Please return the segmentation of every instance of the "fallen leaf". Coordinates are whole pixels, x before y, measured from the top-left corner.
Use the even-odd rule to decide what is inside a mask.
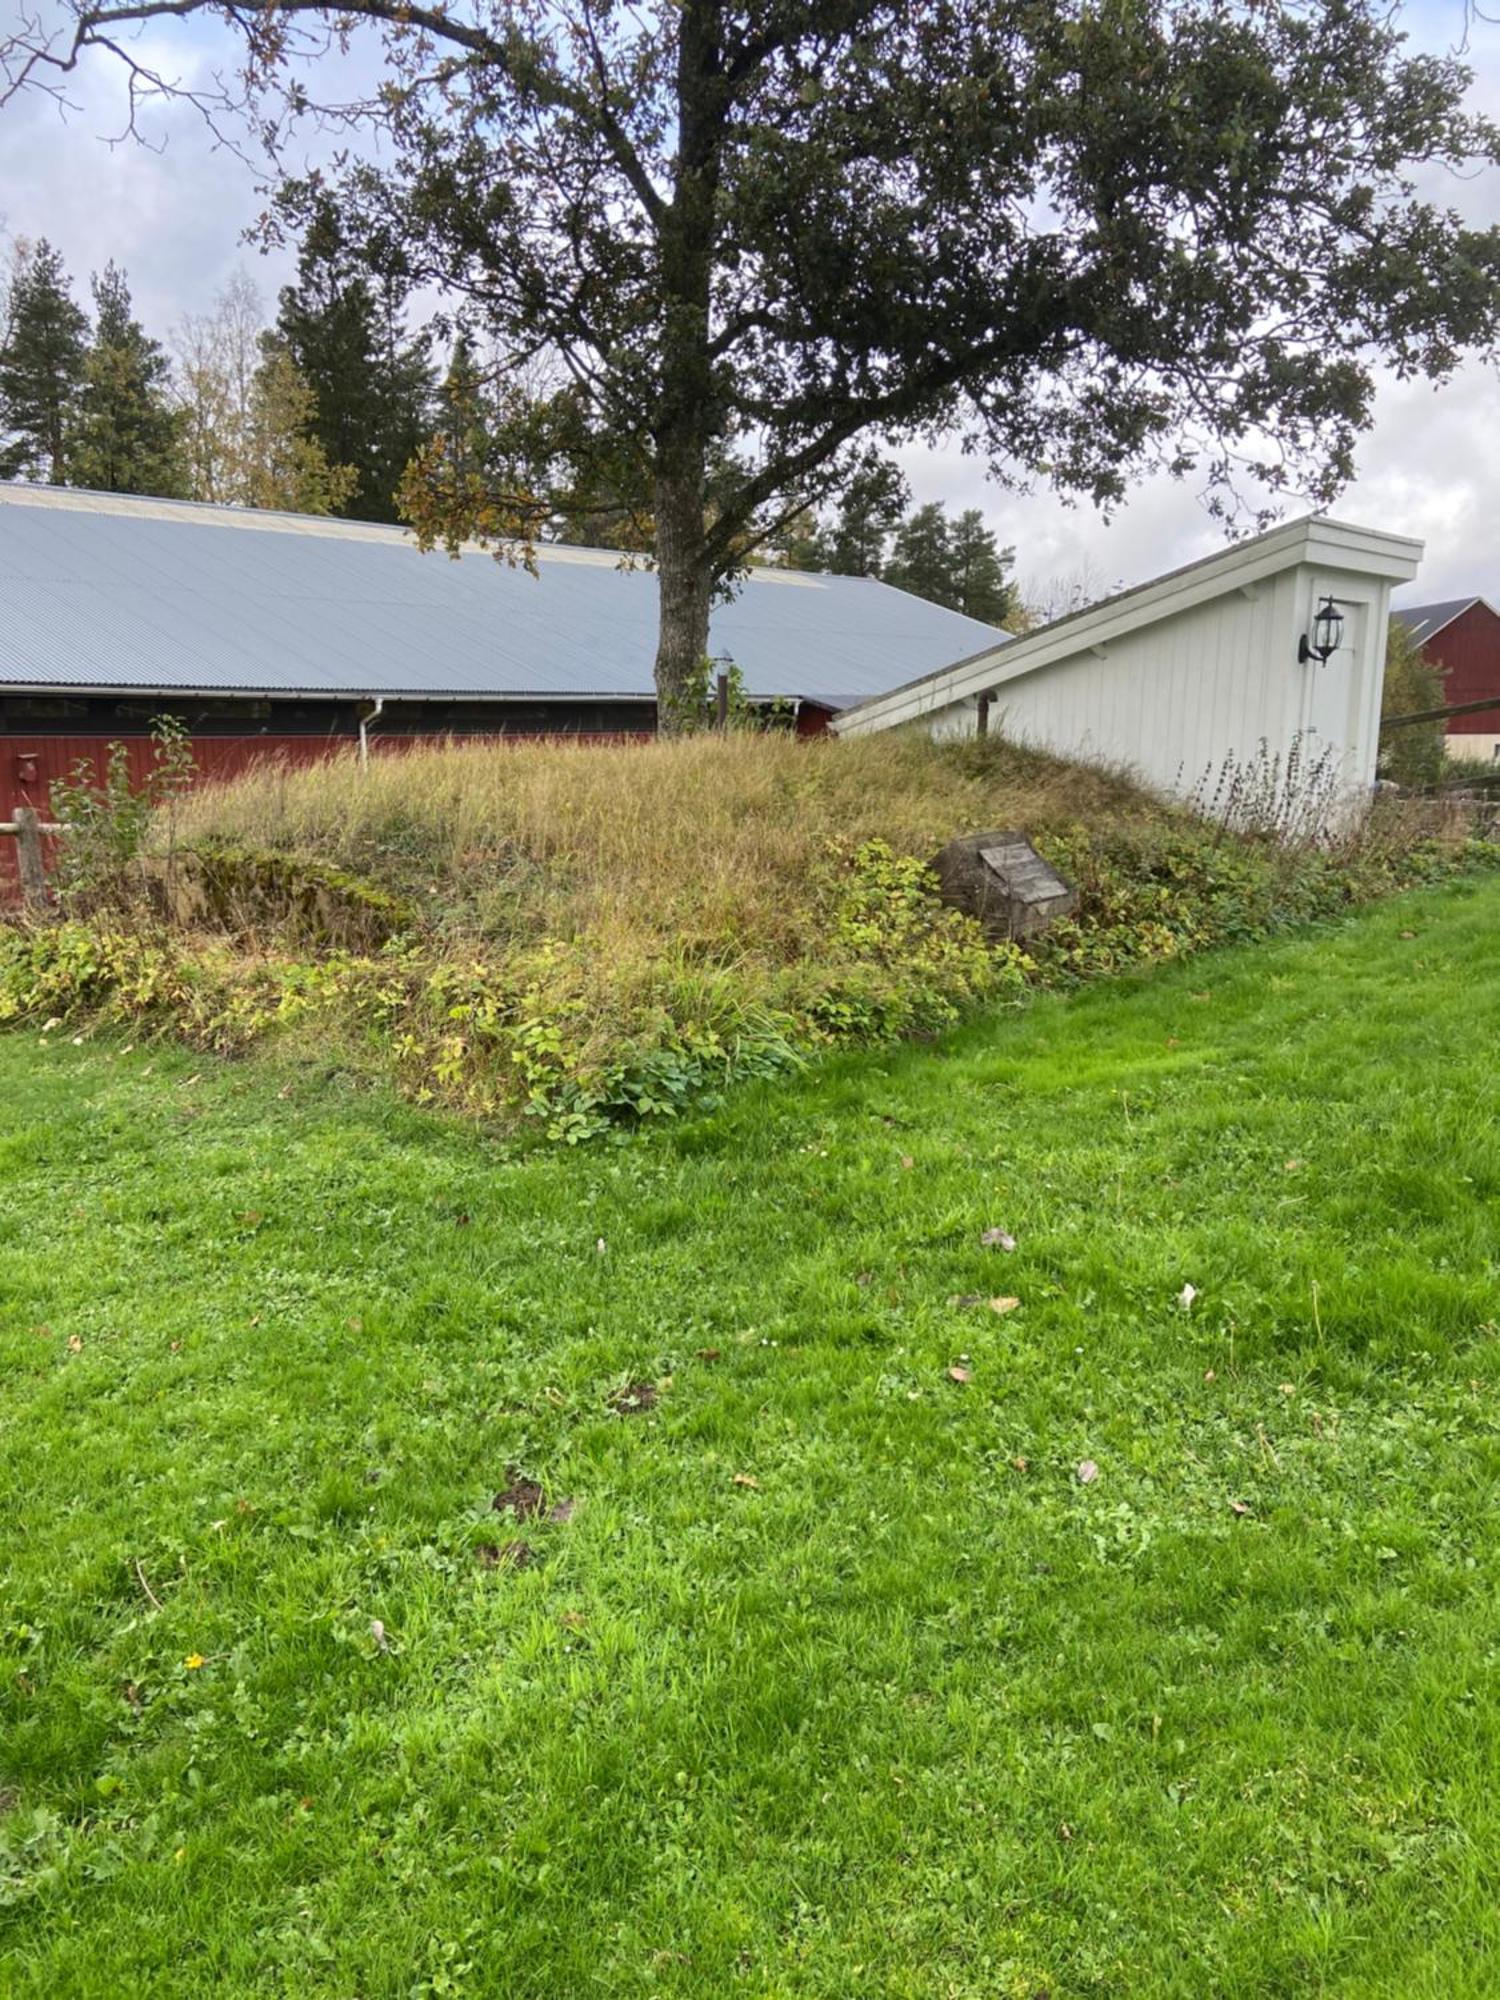
[[[1072,1827],[1066,1821],[1059,1824],[1059,1837],[1065,1841],[1071,1841],[1074,1836]]]
[[[607,1253],[607,1243],[605,1238],[601,1236],[596,1240],[596,1254],[602,1256]]]
[[[1165,1041],[1165,1046],[1170,1049],[1180,1046],[1179,1038],[1175,1036],[1168,1036]]]
[[[255,1227],[264,1219],[262,1211],[252,1209],[241,1212],[237,1218],[241,1225],[251,1228]]]
[[[902,1169],[908,1171],[913,1170],[915,1163],[913,1157],[908,1155],[902,1155],[900,1162]]]
[[[84,1344],[81,1337],[75,1334],[69,1336],[67,1342],[68,1351],[75,1354],[81,1352]]]
[[[705,1362],[714,1362],[720,1359],[721,1351],[718,1347],[704,1347],[696,1350],[696,1357]]]
[[[1007,1314],[1017,1309],[1021,1302],[1018,1297],[1010,1296],[991,1297],[988,1302],[990,1309],[997,1314],[1002,1315]]]
[[[379,1651],[388,1651],[388,1643],[383,1623],[379,1618],[371,1619],[370,1628],[370,1637]]]
[[[462,1228],[470,1226],[471,1222],[471,1216],[467,1213],[460,1213],[455,1220],[455,1226]]]
[[[1007,1253],[1015,1251],[1016,1239],[1007,1231],[1000,1227],[992,1227],[983,1231],[980,1238],[981,1244],[986,1247],[996,1247]]]
[[[734,1473],[731,1483],[737,1486],[756,1490],[760,1489],[760,1481],[755,1477],[745,1473]]]
[[[968,1383],[972,1381],[972,1371],[968,1368],[958,1365],[948,1367],[947,1374],[949,1379],[957,1383]]]
[[[855,1283],[860,1286],[865,1287],[871,1284],[874,1279],[874,1274],[869,1271],[863,1271],[855,1275]]]
[[[1185,1310],[1190,1309],[1198,1294],[1197,1289],[1190,1283],[1185,1283],[1177,1296],[1177,1303]]]
[[[1203,1380],[1206,1384],[1210,1384],[1216,1380],[1216,1371],[1211,1368],[1204,1372]]]
[[[564,1612],[561,1616],[559,1622],[568,1630],[578,1632],[586,1629],[588,1622],[586,1614],[576,1609]]]
[[[1295,1385],[1289,1382],[1285,1382],[1279,1385],[1280,1393],[1284,1396],[1292,1396],[1295,1392]]]
[[[1024,1455],[1016,1455],[1009,1461],[1015,1470],[1024,1473],[1029,1469],[1029,1461]]]
[[[1405,941],[1410,941],[1416,937],[1417,933],[1411,930],[1404,930],[1399,933],[1400,940]]]
[[[1076,1471],[1076,1475],[1080,1484],[1091,1484],[1099,1477],[1099,1467],[1094,1461],[1086,1459],[1078,1464]]]
[[[1290,1174],[1301,1171],[1305,1163],[1301,1158],[1288,1159],[1284,1164],[1283,1171]]]
[[[985,1295],[980,1293],[950,1295],[947,1301],[948,1305],[953,1308],[969,1308],[985,1303]]]
[[[1238,1517],[1248,1516],[1252,1511],[1249,1504],[1240,1499],[1232,1498],[1228,1503],[1231,1511]]]

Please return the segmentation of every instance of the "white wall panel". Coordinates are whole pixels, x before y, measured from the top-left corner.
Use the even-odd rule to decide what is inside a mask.
[[[1123,767],[1154,787],[1178,794],[1219,773],[1227,759],[1254,759],[1262,748],[1284,759],[1300,736],[1307,756],[1332,755],[1345,787],[1366,787],[1373,779],[1389,583],[1383,579],[1303,566],[1250,584],[1039,666],[999,685],[991,702],[991,726],[1011,738],[1069,756]],[[1298,641],[1324,594],[1337,598],[1345,616],[1344,644],[1326,666],[1298,662]],[[945,705],[928,716],[935,735],[972,734],[977,706],[972,698]]]

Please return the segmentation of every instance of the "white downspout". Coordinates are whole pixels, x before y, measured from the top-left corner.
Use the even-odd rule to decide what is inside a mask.
[[[368,768],[369,755],[368,738],[368,725],[377,720],[383,711],[384,697],[375,697],[373,706],[368,715],[362,715],[359,722],[359,760],[362,771]]]

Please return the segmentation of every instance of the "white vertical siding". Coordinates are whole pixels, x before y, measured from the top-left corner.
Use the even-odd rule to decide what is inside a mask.
[[[1143,626],[1039,665],[997,686],[991,708],[991,725],[1010,737],[1065,755],[1127,767],[1147,783],[1172,793],[1185,791],[1226,762],[1254,757],[1262,747],[1284,758],[1300,735],[1308,748],[1332,753],[1346,785],[1362,787],[1373,781],[1389,583],[1366,575],[1301,566],[1261,579]],[[1298,640],[1323,594],[1340,599],[1346,622],[1344,647],[1325,668],[1297,661]],[[931,728],[938,735],[973,733],[976,705],[967,698],[931,713]]]

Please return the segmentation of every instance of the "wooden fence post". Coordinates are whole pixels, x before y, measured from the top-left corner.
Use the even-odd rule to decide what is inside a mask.
[[[976,705],[976,735],[980,738],[987,738],[989,731],[989,724],[991,696],[987,691],[978,695]]]
[[[14,810],[20,882],[24,903],[32,907],[44,906],[47,901],[39,813],[35,807],[19,806]]]
[[[723,731],[728,727],[730,686],[728,671],[721,671],[717,674],[716,691],[716,709],[715,726],[718,731]]]

